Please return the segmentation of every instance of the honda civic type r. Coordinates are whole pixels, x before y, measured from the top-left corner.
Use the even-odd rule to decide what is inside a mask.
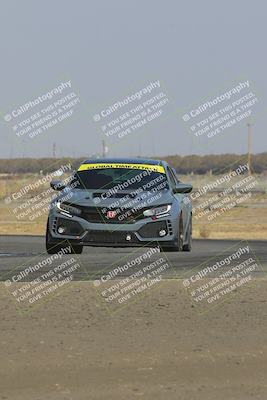
[[[139,159],[100,159],[84,161],[73,175],[65,181],[52,181],[50,185],[54,189],[60,191],[59,195],[52,201],[47,223],[46,242],[46,249],[49,254],[57,253],[61,249],[71,245],[71,252],[80,254],[84,246],[135,247],[147,246],[151,247],[158,246],[164,251],[190,251],[192,236],[192,206],[188,193],[192,191],[192,186],[180,182],[174,169],[162,160]]]

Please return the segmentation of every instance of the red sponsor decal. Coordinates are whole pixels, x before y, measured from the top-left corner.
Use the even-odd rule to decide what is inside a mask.
[[[107,217],[108,219],[112,219],[116,217],[117,213],[116,215],[116,211],[108,211],[107,213]]]

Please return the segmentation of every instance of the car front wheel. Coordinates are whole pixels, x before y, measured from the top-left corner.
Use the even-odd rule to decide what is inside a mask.
[[[187,235],[188,243],[183,245],[182,251],[189,252],[192,250],[192,216],[191,216],[188,230]]]

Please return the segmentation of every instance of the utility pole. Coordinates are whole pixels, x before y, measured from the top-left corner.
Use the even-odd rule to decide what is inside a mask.
[[[250,177],[252,174],[252,167],[251,163],[252,151],[252,124],[250,123],[247,124],[248,130],[248,173]]]
[[[56,158],[56,144],[54,141],[53,146],[53,158]]]
[[[108,148],[105,142],[105,140],[102,140],[102,157],[105,158],[108,152]]]

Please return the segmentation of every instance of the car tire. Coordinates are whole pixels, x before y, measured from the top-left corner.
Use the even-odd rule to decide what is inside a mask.
[[[190,219],[189,234],[188,243],[183,245],[182,251],[186,252],[190,252],[192,249],[192,215]]]
[[[71,254],[81,254],[83,250],[83,246],[81,245],[72,245],[71,248],[72,246]]]

